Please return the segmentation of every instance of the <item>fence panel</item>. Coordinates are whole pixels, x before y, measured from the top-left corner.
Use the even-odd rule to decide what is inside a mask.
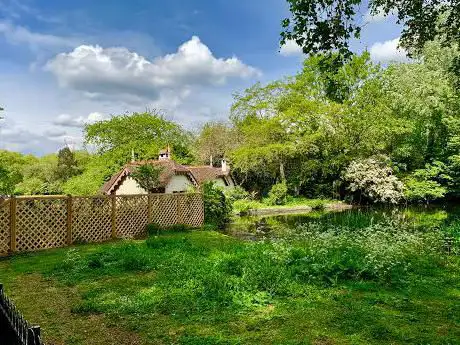
[[[194,227],[199,227],[203,224],[204,218],[204,209],[202,197],[200,194],[180,194],[178,198],[178,223],[188,225]]]
[[[151,194],[144,195],[101,196],[87,197],[53,196],[40,196],[11,198],[5,201],[0,201],[0,255],[6,255],[11,252],[19,251],[24,252],[64,246],[74,243],[81,243],[102,242],[112,238],[137,238],[145,234],[145,227],[150,221],[164,227],[176,224],[185,224],[195,227],[202,226],[204,218],[204,208],[201,194]]]
[[[152,218],[152,222],[164,227],[169,226],[176,224],[179,224],[178,219],[177,208],[178,202],[178,198],[181,194],[160,194],[155,196],[155,200],[152,209],[153,214]]]
[[[50,248],[66,246],[66,216],[67,214],[65,197],[42,198],[34,198],[20,197],[16,198],[16,250],[20,252],[33,251]]]
[[[110,197],[103,196],[99,197],[72,197],[72,243],[81,243],[102,242],[111,238],[112,234],[112,226],[111,213],[112,207]]]
[[[9,200],[5,200],[0,202],[0,257],[8,254],[10,247],[10,204]]]
[[[145,234],[145,227],[148,223],[148,217],[149,205],[148,207],[149,197],[146,195],[141,195],[137,196],[116,196],[116,231],[117,237],[124,238],[137,238],[144,234]]]

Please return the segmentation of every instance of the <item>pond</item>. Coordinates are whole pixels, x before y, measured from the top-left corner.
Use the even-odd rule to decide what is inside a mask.
[[[240,238],[254,240],[265,238],[288,236],[290,229],[297,229],[299,226],[310,223],[318,223],[322,225],[326,228],[333,226],[352,228],[364,228],[380,222],[387,222],[391,220],[402,222],[421,230],[437,227],[445,226],[460,219],[460,204],[446,204],[442,205],[413,206],[403,207],[357,207],[352,209],[328,211],[315,211],[303,214],[283,215],[274,215],[234,217],[233,221],[227,228],[225,232],[230,235]]]

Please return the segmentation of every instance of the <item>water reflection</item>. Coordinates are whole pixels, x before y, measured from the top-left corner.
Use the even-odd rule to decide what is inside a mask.
[[[354,228],[363,228],[373,224],[381,222],[390,218],[398,221],[405,222],[419,229],[424,229],[442,226],[460,219],[460,205],[446,204],[447,205],[424,206],[396,207],[363,207],[339,211],[316,211],[304,214],[264,216],[254,216],[236,217],[226,230],[228,234],[242,238],[255,240],[269,236],[282,236],[295,229],[300,225],[311,222],[321,223],[327,226],[333,225]]]

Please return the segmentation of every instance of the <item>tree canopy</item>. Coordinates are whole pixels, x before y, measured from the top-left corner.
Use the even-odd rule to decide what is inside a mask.
[[[310,56],[304,63],[303,70],[297,74],[264,86],[257,84],[235,97],[231,115],[232,123],[238,136],[238,144],[231,152],[231,161],[240,182],[248,188],[265,195],[274,183],[285,181],[291,193],[299,193],[310,196],[334,196],[346,194],[347,182],[342,175],[351,165],[378,154],[387,155],[396,177],[412,186],[407,195],[425,195],[430,199],[445,195],[439,191],[431,195],[422,191],[415,191],[414,187],[442,187],[452,193],[459,192],[458,177],[459,94],[449,65],[460,55],[456,47],[446,48],[439,42],[431,42],[423,49],[423,59],[408,64],[392,64],[384,69],[372,63],[368,53],[353,57],[332,69],[324,68],[333,63],[339,54]],[[433,164],[444,169],[438,175],[423,177],[421,172],[431,168]]]
[[[194,135],[156,112],[124,114],[85,127],[86,144],[92,153],[62,149],[59,153],[38,157],[0,150],[0,194],[96,194],[106,180],[132,159],[130,154],[134,150],[136,160],[157,159],[159,150],[169,145],[172,149],[173,159],[182,164],[208,164],[212,155],[214,163],[225,157],[229,162],[233,176],[252,195],[268,197],[275,203],[285,200],[290,194],[310,197],[334,197],[383,202],[411,201],[422,202],[460,196],[460,96],[457,74],[451,67],[460,58],[460,52],[456,45],[446,47],[441,39],[425,43],[419,58],[409,63],[392,63],[385,67],[372,63],[368,52],[343,59],[339,52],[309,56],[298,73],[264,85],[258,83],[235,95],[228,122],[208,122]],[[146,189],[155,189],[157,172],[140,170]]]
[[[282,21],[281,44],[285,44],[289,40],[295,41],[303,50],[305,54],[329,53],[337,50],[345,58],[351,57],[350,42],[353,38],[359,38],[362,27],[366,24],[365,17],[366,13],[387,15],[392,14],[396,16],[398,24],[402,25],[402,30],[400,42],[401,46],[407,50],[410,55],[418,54],[422,51],[426,43],[439,38],[443,44],[460,43],[460,0],[454,0],[317,0],[287,0],[292,15]]]
[[[100,154],[111,155],[115,160],[119,160],[122,164],[126,162],[126,157],[130,157],[133,149],[137,158],[144,159],[157,158],[159,150],[169,145],[173,148],[173,152],[178,160],[187,160],[189,154],[188,150],[189,136],[179,125],[171,121],[166,120],[163,116],[156,111],[151,111],[142,113],[125,114],[117,116],[114,116],[110,119],[85,126],[85,142],[89,145],[94,146]]]

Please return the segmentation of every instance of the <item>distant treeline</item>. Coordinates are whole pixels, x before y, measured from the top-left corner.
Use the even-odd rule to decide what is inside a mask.
[[[92,194],[97,192],[105,180],[131,159],[133,149],[137,160],[156,158],[159,150],[167,145],[172,146],[173,158],[183,164],[209,164],[211,160],[217,165],[224,156],[230,162],[235,179],[246,189],[261,197],[267,194],[274,184],[286,185],[289,194],[311,197],[337,197],[365,201],[393,202],[410,201],[425,201],[458,196],[460,189],[460,93],[457,87],[459,78],[452,66],[460,57],[458,47],[445,48],[435,41],[427,44],[421,55],[409,63],[396,63],[383,67],[371,62],[368,53],[356,55],[347,63],[337,65],[333,55],[311,57],[305,60],[302,70],[297,74],[265,85],[257,84],[235,96],[228,121],[207,123],[196,133],[189,132],[155,112],[125,114],[84,127],[85,142],[97,148],[93,155],[83,151],[71,152],[67,147],[57,153],[39,158],[6,151],[0,152],[0,194]]]

